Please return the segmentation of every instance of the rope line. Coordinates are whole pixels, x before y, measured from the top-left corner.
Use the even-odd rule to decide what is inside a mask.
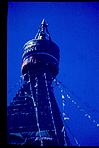
[[[45,72],[44,74],[46,87],[48,98],[48,104],[49,102],[51,116],[54,129],[57,141],[59,144],[57,133],[54,119],[53,115],[51,102],[49,92],[47,79],[46,74]]]
[[[57,85],[61,92],[61,96],[63,100],[64,98],[64,102],[68,102],[67,101],[68,98],[69,102],[70,100],[72,104],[74,104],[79,111],[85,115],[83,116],[92,121],[92,123],[93,123],[97,126],[95,127],[99,127],[99,123],[94,119],[93,118],[88,112],[87,113],[85,109],[84,109],[73,99],[74,97],[73,98],[74,94],[73,96],[74,93],[73,93],[67,88],[61,83],[63,82],[61,82],[56,79],[54,79],[54,81],[56,85],[56,87]],[[65,91],[66,95],[65,97],[64,93]],[[62,104],[65,105],[64,103]]]
[[[33,103],[35,111],[36,118],[38,131],[41,144],[42,147],[43,145],[43,140],[42,140],[40,128],[38,116],[38,110],[36,102],[34,99],[33,94],[33,92],[30,79],[30,75],[29,74],[30,87],[30,89],[32,96]],[[36,80],[37,83],[37,77],[35,78]],[[36,96],[37,98],[37,94],[36,92]]]
[[[79,144],[77,139],[72,133],[70,129],[65,122],[65,121],[70,119],[69,118],[66,114],[65,111],[65,98],[63,94],[62,95],[63,90],[61,88],[62,101],[62,116],[64,125],[66,125],[68,129],[74,140],[77,145],[80,146],[80,144]],[[66,138],[65,127],[63,127],[64,137],[65,142],[66,142]]]

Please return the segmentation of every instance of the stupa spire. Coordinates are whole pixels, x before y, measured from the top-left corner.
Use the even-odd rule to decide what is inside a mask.
[[[51,38],[47,28],[48,24],[46,22],[44,18],[41,23],[41,25],[35,37],[35,39],[43,39],[50,40]]]

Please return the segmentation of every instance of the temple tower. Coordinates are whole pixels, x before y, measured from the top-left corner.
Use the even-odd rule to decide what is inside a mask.
[[[18,91],[12,102],[8,107],[8,143],[13,144],[30,144],[36,146],[36,145],[41,146],[58,146],[70,145],[65,129],[63,130],[64,125],[62,120],[58,106],[53,92],[52,82],[58,73],[59,69],[59,47],[52,41],[49,33],[47,27],[48,26],[45,21],[44,18],[39,29],[34,39],[30,40],[24,45],[23,49],[22,60],[22,64],[21,68],[22,76],[24,83],[20,89]]]

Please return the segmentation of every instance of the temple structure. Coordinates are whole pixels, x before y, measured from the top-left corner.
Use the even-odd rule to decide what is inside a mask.
[[[44,18],[39,29],[34,39],[30,40],[24,45],[23,49],[22,60],[22,64],[21,68],[22,76],[24,82],[20,89],[18,91],[10,105],[9,105],[7,109],[8,113],[7,129],[8,133],[8,144],[15,144],[41,146],[61,146],[70,145],[69,139],[66,133],[62,119],[60,113],[55,97],[53,91],[52,83],[59,71],[59,58],[60,60],[59,48],[52,40],[48,31],[47,26],[48,26],[45,21]]]

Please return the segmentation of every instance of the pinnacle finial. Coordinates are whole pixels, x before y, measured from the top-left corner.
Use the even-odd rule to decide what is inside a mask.
[[[41,23],[41,25],[46,26],[48,26],[48,23],[47,25],[44,18]]]
[[[41,23],[41,25],[38,31],[38,32],[35,37],[37,39],[51,39],[47,28],[48,24],[44,21],[46,20],[44,18]]]

